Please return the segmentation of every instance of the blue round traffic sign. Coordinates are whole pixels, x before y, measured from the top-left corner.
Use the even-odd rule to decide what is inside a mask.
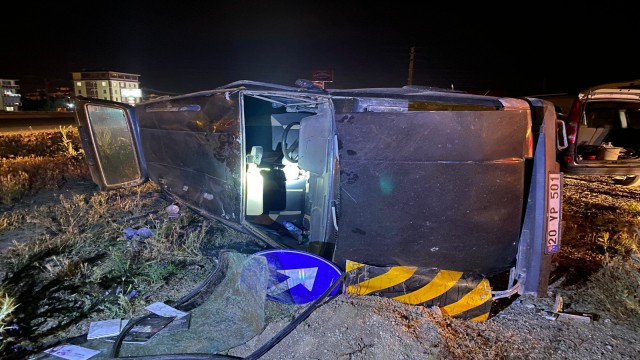
[[[341,270],[334,264],[318,255],[303,251],[288,249],[272,249],[258,252],[253,255],[265,257],[268,263],[269,271],[269,278],[267,290],[267,298],[289,304],[306,304],[319,298],[341,275]],[[338,292],[340,287],[336,287],[328,296],[335,296]]]

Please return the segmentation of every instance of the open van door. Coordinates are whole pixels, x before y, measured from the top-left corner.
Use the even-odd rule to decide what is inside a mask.
[[[78,97],[76,109],[76,116],[78,123],[78,129],[88,165],[94,182],[103,190],[122,188],[139,185],[148,180],[147,172],[143,154],[141,150],[140,137],[133,107],[119,102]]]
[[[104,190],[140,185],[148,180],[154,182],[173,200],[203,215],[220,221],[242,232],[242,142],[240,121],[239,92],[209,91],[169,99],[164,98],[148,101],[131,106],[123,103],[79,97],[76,114],[83,148],[87,149],[87,160],[94,181]]]

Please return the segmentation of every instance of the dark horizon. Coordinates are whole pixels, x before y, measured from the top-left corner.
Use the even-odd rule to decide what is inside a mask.
[[[241,3],[206,4],[166,8],[137,2],[113,9],[70,8],[46,3],[35,9],[13,3],[7,4],[6,26],[21,35],[0,60],[0,78],[18,79],[22,94],[47,86],[51,89],[63,85],[71,85],[71,73],[90,68],[139,74],[142,88],[151,91],[175,94],[211,89],[237,80],[249,80],[291,85],[299,78],[309,79],[313,70],[330,69],[334,70],[334,82],[325,84],[328,88],[393,87],[407,85],[411,48],[415,47],[413,84],[506,96],[520,96],[547,93],[575,92],[594,85],[640,79],[633,56],[625,55],[632,44],[632,21],[626,21],[626,9],[604,9],[580,5],[580,15],[574,9],[543,5],[510,11],[496,6],[452,7],[421,9],[411,2],[396,2],[382,7],[363,2],[324,2],[320,4],[303,4],[293,1],[273,2],[245,1]],[[598,35],[600,29],[607,37]]]

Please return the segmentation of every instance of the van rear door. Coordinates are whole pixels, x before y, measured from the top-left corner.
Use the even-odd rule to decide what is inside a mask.
[[[78,97],[76,105],[76,119],[78,123],[78,129],[88,165],[94,182],[103,190],[114,189],[139,185],[145,182],[148,178],[144,156],[140,147],[140,138],[136,119],[133,107],[123,103]]]
[[[138,104],[134,107],[122,103],[93,99],[81,98],[78,103],[77,118],[83,144],[94,181],[104,190],[139,185],[150,179],[174,200],[204,215],[218,220],[239,230],[242,216],[242,144],[239,103],[239,91],[206,91],[172,98],[163,98]]]

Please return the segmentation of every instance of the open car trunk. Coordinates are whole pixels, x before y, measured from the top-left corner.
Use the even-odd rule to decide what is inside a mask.
[[[562,165],[563,172],[568,174],[585,175],[614,175],[614,181],[620,178],[629,178],[630,181],[617,182],[623,185],[629,185],[640,182],[638,175],[640,175],[640,81],[617,83],[599,85],[580,92],[572,105],[568,115],[563,121],[565,125],[559,131],[558,157]]]
[[[576,159],[581,164],[609,164],[613,166],[617,164],[624,165],[632,164],[640,167],[640,101],[623,101],[604,100],[600,101],[590,101],[585,104],[577,135]]]

